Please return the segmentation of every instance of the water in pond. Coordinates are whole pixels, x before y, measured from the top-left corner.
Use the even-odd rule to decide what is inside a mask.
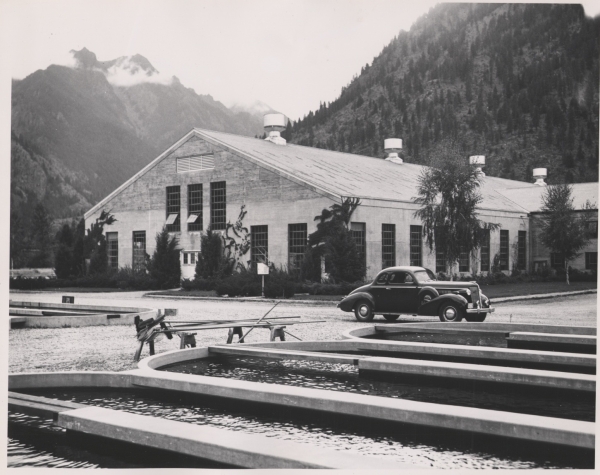
[[[88,391],[68,389],[64,390],[28,391],[33,394],[140,414],[254,434],[261,434],[278,439],[283,439],[329,449],[347,451],[357,454],[388,458],[395,461],[436,468],[592,468],[594,460],[592,451],[583,451],[504,440],[499,443],[497,439],[466,434],[448,433],[417,427],[401,427],[376,421],[356,420],[326,415],[295,411],[288,408],[267,408],[244,404],[226,402],[222,400],[175,393],[143,391]],[[16,439],[9,445],[9,466],[13,466],[22,442]],[[83,462],[79,459],[74,459],[71,466]],[[95,460],[96,466],[104,466]]]
[[[434,378],[400,376],[376,378],[374,374],[367,377],[360,375],[357,368],[351,365],[336,364],[312,361],[282,360],[232,357],[212,357],[164,366],[161,370],[180,373],[193,374],[316,389],[322,389],[413,400],[424,402],[472,407],[495,410],[587,421],[595,421],[595,395],[581,392],[551,391],[547,388],[522,388],[514,386]]]

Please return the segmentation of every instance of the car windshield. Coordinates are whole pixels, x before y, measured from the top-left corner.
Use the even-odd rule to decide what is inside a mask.
[[[418,282],[425,282],[432,281],[436,280],[425,270],[421,270],[423,271],[415,271],[414,274]]]

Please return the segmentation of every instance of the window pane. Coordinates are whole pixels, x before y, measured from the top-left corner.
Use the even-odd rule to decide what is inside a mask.
[[[490,269],[490,231],[486,230],[482,243],[481,248],[481,272],[488,272]]]
[[[500,270],[509,270],[509,230],[500,230]]]
[[[422,226],[410,226],[410,266],[422,266]]]
[[[203,208],[202,193],[203,189],[202,184],[193,184],[188,186],[188,210],[187,231],[201,231],[203,228]],[[195,218],[191,217],[195,216]]]
[[[470,254],[464,246],[461,246],[461,249],[459,257],[459,272],[469,272],[470,268]]]
[[[396,259],[395,252],[395,224],[382,224],[382,268],[390,267],[395,266]]]
[[[118,270],[118,232],[106,232],[108,264],[108,268],[112,270]]]
[[[551,253],[550,258],[551,256],[551,267],[555,269],[564,269],[565,267],[564,257],[562,253]]]
[[[139,272],[145,270],[146,243],[146,231],[133,231],[133,248],[132,267],[134,271]]]
[[[288,269],[290,270],[299,269],[302,264],[307,244],[307,223],[301,223],[297,224],[288,224]]]
[[[226,229],[226,182],[217,182],[211,183],[211,230],[222,230]]]
[[[180,232],[180,186],[171,186],[166,188],[166,195],[167,200],[166,205],[166,214],[167,218],[166,227],[168,232]]]
[[[358,223],[352,222],[350,228],[350,233],[356,244],[358,255],[364,266],[366,267],[366,223]]]
[[[585,255],[585,262],[586,270],[590,270],[596,272],[597,272],[597,252],[586,252]]]
[[[519,270],[525,270],[527,266],[526,255],[526,231],[518,231],[518,254],[517,265]]]
[[[268,226],[264,225],[265,226],[251,226],[251,261],[255,269],[257,263],[263,263],[268,265]]]

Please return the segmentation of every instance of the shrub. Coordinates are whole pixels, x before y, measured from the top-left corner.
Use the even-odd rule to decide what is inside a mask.
[[[148,268],[150,276],[156,283],[158,288],[165,289],[179,287],[181,278],[181,270],[177,238],[170,236],[165,226],[160,233],[156,234],[156,247],[153,255],[148,264]]]
[[[265,297],[272,298],[289,298],[294,296],[296,286],[288,272],[282,269],[278,269],[273,266],[272,265],[269,271],[269,275],[265,277]]]

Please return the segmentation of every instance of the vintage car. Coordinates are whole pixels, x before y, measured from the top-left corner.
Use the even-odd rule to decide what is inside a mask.
[[[371,284],[365,285],[354,290],[340,301],[337,307],[346,312],[354,311],[357,320],[363,322],[372,321],[375,314],[382,314],[387,321],[394,321],[402,314],[409,314],[427,316],[438,316],[442,322],[460,322],[463,318],[471,322],[483,322],[488,314],[494,311],[488,298],[481,293],[479,286],[476,282],[448,281],[437,281],[431,271],[421,267],[407,266],[386,268],[379,273]]]

